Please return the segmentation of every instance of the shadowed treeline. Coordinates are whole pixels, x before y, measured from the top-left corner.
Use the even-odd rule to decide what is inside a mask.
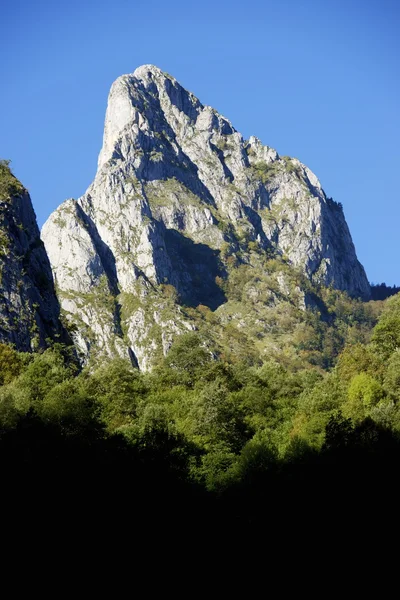
[[[290,457],[280,461],[266,449],[251,457],[241,480],[230,484],[221,491],[207,490],[192,481],[187,466],[187,456],[194,449],[183,448],[179,441],[160,435],[148,446],[133,449],[120,434],[104,438],[95,428],[66,438],[56,426],[45,424],[32,413],[21,418],[16,428],[2,436],[0,445],[2,484],[8,494],[2,496],[2,506],[12,518],[19,514],[19,526],[27,516],[39,525],[43,533],[55,527],[59,535],[66,535],[80,527],[106,533],[109,529],[123,527],[142,535],[172,531],[177,535],[190,530],[191,535],[235,535],[237,539],[267,532],[271,539],[289,529],[293,533],[306,530],[312,536],[321,527],[333,536],[348,523],[353,529],[368,521],[369,527],[385,523],[388,516],[387,508],[396,496],[400,445],[398,437],[368,420],[353,429],[347,420],[331,420],[327,428],[326,441],[321,450],[315,451],[304,445],[294,449]]]

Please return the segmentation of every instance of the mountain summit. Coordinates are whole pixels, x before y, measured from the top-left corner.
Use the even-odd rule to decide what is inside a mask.
[[[103,145],[100,153],[95,180],[81,198],[67,200],[49,218],[43,228],[42,237],[50,260],[61,305],[78,348],[85,359],[91,354],[128,355],[142,368],[149,368],[157,356],[167,352],[174,335],[196,328],[198,306],[211,311],[221,321],[242,328],[246,316],[237,305],[237,285],[246,289],[254,305],[264,283],[269,292],[261,301],[264,306],[276,306],[285,296],[292,304],[295,290],[297,305],[303,310],[314,304],[307,286],[332,286],[355,297],[369,298],[370,288],[363,268],[358,261],[341,206],[326,196],[316,176],[297,159],[283,156],[253,137],[245,141],[228,120],[210,106],[205,106],[170,75],[151,65],[143,65],[132,74],[120,76],[111,87],[106,114]],[[268,329],[270,323],[263,317],[258,327]],[[249,280],[257,272],[257,280],[249,287]]]

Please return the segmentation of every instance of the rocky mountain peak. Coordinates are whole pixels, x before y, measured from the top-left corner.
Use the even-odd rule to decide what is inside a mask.
[[[65,202],[50,217],[43,229],[42,236],[51,262],[63,309],[74,328],[76,341],[84,357],[95,351],[110,354],[130,352],[141,367],[147,368],[158,351],[166,352],[174,335],[196,325],[182,311],[185,306],[207,305],[211,310],[223,312],[227,300],[225,286],[232,270],[274,256],[298,271],[313,284],[332,285],[354,296],[368,298],[370,291],[365,273],[357,258],[341,206],[326,196],[317,177],[299,160],[280,155],[255,137],[245,141],[228,120],[211,107],[205,106],[170,75],[151,65],[143,65],[130,74],[119,77],[111,87],[106,114],[103,145],[94,182],[80,199]]]

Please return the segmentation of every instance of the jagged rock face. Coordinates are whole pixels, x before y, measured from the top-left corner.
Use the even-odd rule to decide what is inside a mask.
[[[12,175],[6,163],[2,162],[0,166],[0,341],[14,344],[17,349],[23,351],[33,350],[46,345],[46,339],[65,341],[65,334],[59,320],[60,307],[55,293],[51,268],[38,228],[35,215],[29,195],[20,183]]]
[[[43,228],[42,237],[49,256],[63,309],[75,329],[75,340],[83,355],[96,351],[110,355],[130,352],[142,368],[148,368],[152,348],[168,349],[173,335],[192,326],[179,309],[173,296],[176,291],[182,304],[192,306],[203,304],[215,309],[224,302],[224,293],[216,281],[224,280],[231,255],[245,256],[247,247],[281,255],[296,267],[300,267],[311,281],[334,285],[354,296],[369,298],[370,290],[364,270],[358,261],[341,206],[326,197],[316,176],[298,160],[282,156],[253,137],[246,142],[228,120],[180,86],[177,81],[154,66],[146,65],[116,80],[111,88],[107,109],[103,145],[94,182],[79,200],[68,200],[52,214]]]

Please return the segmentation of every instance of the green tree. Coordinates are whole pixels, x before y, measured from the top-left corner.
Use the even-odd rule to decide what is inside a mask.
[[[235,451],[239,450],[247,438],[247,428],[243,421],[241,411],[237,403],[233,401],[228,389],[222,381],[216,380],[205,385],[194,395],[185,420],[185,432],[188,437],[205,449],[209,449],[220,443],[226,444],[231,449]]]
[[[98,411],[96,403],[86,394],[79,378],[65,380],[48,390],[42,402],[36,405],[36,412],[45,423],[50,423],[59,427],[65,434],[75,436],[92,434],[99,429],[99,424],[96,419]]]
[[[192,386],[201,375],[201,371],[214,359],[213,347],[210,347],[210,342],[198,333],[192,332],[178,336],[163,362],[160,369],[155,373],[159,377],[163,377],[172,380],[171,382],[181,383],[187,385]]]
[[[59,349],[48,349],[42,353],[33,355],[33,359],[21,373],[12,383],[15,399],[15,404],[18,410],[25,414],[31,408],[39,411],[39,405],[44,399],[47,393],[51,390],[58,384],[74,376],[75,372],[75,365],[66,363],[65,358]]]
[[[11,347],[5,344],[0,343],[0,385],[4,385],[9,383],[20,374],[22,367],[22,361],[20,355]]]
[[[384,380],[384,387],[386,391],[392,399],[396,401],[396,402],[400,400],[400,350],[396,350],[391,356],[388,361],[385,375]]]
[[[385,364],[381,357],[375,352],[373,347],[360,344],[355,344],[344,349],[339,358],[337,366],[337,371],[339,376],[342,381],[349,382],[356,375],[363,372],[368,374],[378,379],[382,378],[385,370]]]
[[[359,373],[353,377],[350,383],[347,394],[348,398],[342,407],[342,412],[345,418],[350,418],[357,423],[362,421],[370,412],[371,408],[375,406],[384,396],[384,391],[382,385],[370,375],[366,373]]]
[[[133,368],[129,361],[121,358],[117,358],[102,364],[94,373],[85,370],[81,376],[86,393],[99,405],[101,421],[107,426],[109,431],[114,431],[120,427],[132,424],[136,416],[136,410],[138,403],[146,394],[148,390],[144,377],[137,369]]]
[[[388,358],[396,349],[400,348],[400,294],[391,297],[386,301],[384,310],[373,332],[372,341],[375,345],[378,351],[384,358]]]
[[[337,414],[346,399],[346,387],[338,376],[337,372],[333,371],[325,376],[323,380],[319,382],[313,387],[304,391],[300,396],[298,402],[298,407],[292,423],[291,437],[299,437],[307,441],[310,446],[318,449],[322,446],[325,436],[325,428],[331,416]]]

